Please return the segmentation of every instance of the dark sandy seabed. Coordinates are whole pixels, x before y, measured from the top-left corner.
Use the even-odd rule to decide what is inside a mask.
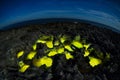
[[[73,22],[52,22],[50,23],[29,25],[29,24],[21,26],[21,27],[0,31],[0,80],[120,80],[120,34],[111,30],[104,28],[95,26],[87,23]],[[75,52],[78,54],[74,54],[75,59],[66,60],[64,55],[59,56],[57,55],[53,57],[53,66],[47,69],[43,66],[40,68],[31,67],[24,73],[19,72],[18,69],[17,60],[16,55],[18,51],[22,50],[26,50],[26,53],[30,51],[31,49],[31,47],[41,34],[50,35],[57,36],[55,35],[64,34],[72,36],[79,35],[80,35],[82,39],[86,39],[87,44],[88,43],[91,43],[93,47],[100,50],[104,53],[108,52],[109,54],[110,52],[110,60],[105,63],[106,64],[101,64],[95,67],[92,67],[90,66],[88,61],[83,57],[82,56],[82,52],[78,51]],[[42,52],[40,56],[44,55],[42,54]]]

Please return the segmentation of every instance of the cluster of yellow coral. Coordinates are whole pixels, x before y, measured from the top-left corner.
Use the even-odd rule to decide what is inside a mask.
[[[79,35],[75,36],[73,40],[71,40],[70,36],[64,35],[60,35],[58,36],[58,40],[54,40],[54,37],[50,35],[51,36],[42,35],[44,36],[40,36],[40,37],[35,43],[32,47],[34,49],[29,53],[27,54],[26,59],[27,60],[31,60],[33,64],[35,67],[39,67],[43,65],[45,65],[47,67],[51,67],[52,65],[53,59],[52,61],[52,56],[59,55],[59,54],[63,54],[65,55],[67,60],[72,59],[75,57],[72,55],[71,54],[76,48],[81,49],[81,48],[85,48],[84,54],[83,55],[84,57],[88,57],[90,61],[89,60],[89,64],[93,67],[99,65],[97,64],[101,64],[102,60],[89,56],[90,54],[89,50],[88,49],[90,46],[90,44],[83,44],[81,40],[80,41],[80,37]],[[37,52],[37,45],[38,43],[41,44],[47,45],[45,46],[47,47],[49,51],[48,50],[47,55],[37,59],[35,56],[36,56]],[[25,72],[30,66],[31,65],[25,64],[22,60],[18,62],[19,67],[20,67],[19,71],[21,72]],[[24,51],[21,51],[17,53],[17,58],[19,58],[24,55]],[[71,47],[74,46],[74,49]]]

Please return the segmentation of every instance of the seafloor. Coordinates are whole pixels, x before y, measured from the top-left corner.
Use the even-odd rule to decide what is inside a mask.
[[[76,23],[66,22],[50,22],[52,23],[28,25],[30,24],[22,26],[18,28],[8,29],[9,30],[0,31],[0,80],[120,80],[120,34],[108,29],[100,27],[97,27],[93,25],[84,23],[74,22]],[[94,48],[101,51],[101,52],[106,53],[106,52],[110,54],[110,59],[104,63],[94,67],[89,66],[89,60],[83,57],[83,55],[82,51],[78,50],[75,51],[77,52],[73,52],[73,54],[74,58],[72,59],[66,60],[64,55],[59,56],[58,54],[51,58],[53,59],[53,63],[51,67],[46,69],[44,65],[39,68],[33,67],[30,68],[23,73],[19,72],[19,67],[17,63],[18,59],[16,57],[17,52],[21,50],[25,50],[26,52],[24,53],[28,53],[31,49],[31,47],[34,43],[39,37],[41,35],[51,35],[55,36],[63,34],[61,35],[68,35],[72,37],[72,38],[76,35],[80,35],[81,39],[85,39],[87,43],[91,43]],[[39,56],[45,55],[41,52]],[[40,46],[39,48],[44,49],[45,48]],[[28,63],[30,64],[29,60]]]

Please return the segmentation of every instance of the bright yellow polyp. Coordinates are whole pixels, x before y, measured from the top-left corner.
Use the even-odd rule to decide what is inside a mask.
[[[89,57],[90,60],[89,63],[92,67],[94,67],[102,63],[103,62],[99,59],[93,57]]]
[[[86,50],[84,56],[85,57],[89,56],[90,52]]]
[[[86,50],[90,47],[90,44],[84,44],[86,45],[82,45],[84,46]]]
[[[46,44],[48,48],[53,48],[53,42],[51,41],[47,41]]]
[[[31,65],[26,65],[26,64],[22,66],[19,70],[19,72],[20,72],[24,73],[30,66]]]
[[[29,60],[33,59],[36,54],[36,51],[32,51],[27,55],[27,59],[31,59]]]
[[[63,53],[64,52],[64,48],[58,48],[57,53]]]
[[[33,50],[36,50],[37,48],[37,44],[34,44],[33,46]]]
[[[17,53],[17,58],[20,58],[24,53],[24,51],[21,51]]]
[[[52,66],[52,62],[53,62],[51,58],[45,56],[39,59],[34,59],[33,61],[33,65],[37,67],[39,67],[43,65],[46,65],[46,67],[51,67]]]
[[[55,50],[51,50],[48,54],[48,56],[53,56],[57,54],[57,51]]]
[[[65,51],[65,55],[67,60],[72,59],[73,59],[73,57],[70,53],[66,52]]]
[[[39,39],[35,42],[38,43],[43,43],[43,44],[47,42],[44,40]]]
[[[25,64],[23,63],[25,62],[21,61],[17,63],[19,64],[18,65],[21,67]]]
[[[67,48],[67,50],[72,52],[74,50],[69,46],[71,45],[65,45],[66,46],[64,46],[66,50]]]
[[[57,41],[54,42],[54,45],[57,46],[61,43],[57,40]]]
[[[79,41],[73,40],[72,45],[73,45],[78,48],[83,48],[82,42],[81,44]]]

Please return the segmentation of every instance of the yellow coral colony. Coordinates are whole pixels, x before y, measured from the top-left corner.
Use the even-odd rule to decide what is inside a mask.
[[[47,67],[51,67],[52,65],[52,61],[53,63],[52,58],[50,58],[46,56],[43,57],[38,59],[34,59],[33,61],[33,65],[37,67],[39,67],[43,65],[45,65]]]
[[[57,49],[57,53],[60,54],[64,52],[64,48],[62,47],[61,47]]]
[[[34,66],[37,67],[41,67],[39,66],[45,65],[47,68],[52,66],[53,60],[52,61],[52,56],[54,56],[58,54],[64,54],[67,60],[72,59],[74,58],[73,54],[72,56],[70,52],[73,52],[74,50],[74,49],[70,47],[72,46],[74,46],[76,50],[76,48],[80,49],[81,48],[85,48],[84,55],[82,56],[87,57],[88,57],[90,61],[89,62],[90,66],[94,67],[102,63],[102,60],[100,59],[98,59],[94,57],[88,56],[90,55],[90,51],[87,49],[89,48],[91,44],[83,44],[80,40],[80,36],[78,35],[79,36],[75,36],[74,40],[72,40],[70,44],[64,44],[65,40],[66,42],[68,38],[69,37],[65,35],[61,35],[57,37],[59,37],[59,40],[55,40],[57,41],[53,42],[53,36],[41,36],[32,47],[33,49],[34,50],[27,54],[29,55],[26,56],[26,60],[27,59],[32,61]],[[42,58],[35,58],[35,56],[37,53],[36,48],[37,50],[37,43],[41,43],[46,45],[48,49],[49,53],[48,51],[45,57],[44,55]],[[24,72],[31,66],[26,64],[25,64],[21,59],[18,64],[20,68],[19,70],[20,72]],[[22,55],[23,57],[24,51],[21,51],[17,53],[17,58],[20,58]],[[109,54],[106,54],[106,57],[107,59],[111,57],[110,56]]]
[[[67,49],[69,51],[73,52],[73,50],[70,45],[66,45],[64,46],[66,50]]]
[[[37,49],[37,45],[36,42],[33,46],[33,50],[36,50]]]
[[[20,72],[24,73],[24,72],[31,66],[26,64],[22,61],[21,60],[18,64],[20,68],[19,71]]]
[[[67,37],[66,35],[62,35],[64,36],[60,37],[60,42],[63,43],[66,41]],[[61,35],[60,34],[60,36],[61,36]]]
[[[19,72],[23,72],[22,73],[26,71],[30,66],[31,65],[26,65],[26,64],[22,66],[19,70]]]
[[[48,48],[53,48],[53,41],[46,41],[46,44]]]
[[[90,59],[89,64],[93,67],[94,67],[102,63],[102,60],[92,57],[89,57],[89,61]]]
[[[52,50],[48,53],[48,56],[53,56],[57,54],[57,53],[56,49]]]
[[[58,46],[60,43],[57,39],[54,43],[55,46]]]
[[[24,53],[24,51],[21,51],[17,53],[17,58],[20,58]]]
[[[84,44],[83,47],[85,47],[86,51],[90,46],[92,44]]]
[[[87,50],[85,50],[84,57],[85,57],[89,56],[90,52]]]
[[[72,59],[73,59],[73,57],[69,52],[65,52],[65,55],[67,60]]]
[[[29,60],[33,59],[37,52],[36,51],[32,51],[27,55],[27,59],[31,59]]]

